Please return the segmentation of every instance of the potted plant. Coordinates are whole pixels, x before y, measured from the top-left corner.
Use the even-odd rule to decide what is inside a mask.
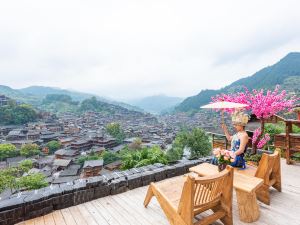
[[[232,162],[234,162],[235,156],[233,152],[228,150],[224,150],[219,148],[217,148],[213,150],[213,154],[214,154],[216,159],[217,159],[218,168],[219,172],[220,172],[225,169],[227,165],[228,165]]]

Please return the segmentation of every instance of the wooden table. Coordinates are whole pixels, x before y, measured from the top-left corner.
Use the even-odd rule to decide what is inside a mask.
[[[234,174],[233,185],[236,191],[239,211],[239,216],[241,221],[250,223],[258,220],[260,213],[255,191],[263,184],[263,179],[252,177],[247,176],[236,171],[240,169],[236,168]],[[207,163],[203,163],[197,166],[193,167],[192,166],[189,170],[196,173],[201,176],[207,176],[212,175],[218,173],[218,167],[214,165]]]

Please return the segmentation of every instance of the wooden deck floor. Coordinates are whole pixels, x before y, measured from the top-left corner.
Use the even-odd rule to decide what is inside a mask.
[[[79,205],[56,211],[45,216],[26,221],[18,224],[21,225],[93,225],[140,225],[168,225],[168,222],[155,198],[153,198],[148,207],[144,209],[143,201],[148,187],[142,187],[117,195],[109,196]],[[300,225],[300,165],[293,165],[287,166],[282,160],[282,171],[283,191],[280,193],[274,190],[271,191],[271,205],[269,206],[260,203],[261,215],[259,220],[251,224],[260,225],[285,225],[287,224]],[[234,224],[242,225],[246,224],[239,221],[236,199],[234,195],[233,204]],[[215,225],[222,223],[215,222]]]

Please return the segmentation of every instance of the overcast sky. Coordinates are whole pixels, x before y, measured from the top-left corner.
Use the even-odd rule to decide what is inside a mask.
[[[238,79],[252,74],[263,67],[273,64],[292,51],[300,51],[300,1],[253,0],[249,1],[209,0],[180,0],[138,0],[134,1],[124,0],[117,1],[109,0],[18,0],[2,0],[0,8],[0,84],[18,88],[34,85],[53,86],[92,93],[121,100],[159,94],[184,97],[197,94],[202,89],[223,87]]]

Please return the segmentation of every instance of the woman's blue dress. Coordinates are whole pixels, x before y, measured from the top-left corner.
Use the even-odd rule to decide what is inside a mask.
[[[246,162],[244,158],[244,153],[240,154],[235,157],[235,161],[230,164],[231,166],[235,167],[246,168]],[[231,151],[235,152],[239,149],[240,145],[240,140],[237,134],[236,134],[234,135],[233,135],[231,143]],[[212,160],[212,164],[216,165],[218,164],[218,160],[215,156]],[[247,148],[247,146],[244,151],[245,152]]]
[[[235,160],[235,161],[231,163],[231,166],[236,167],[246,168],[246,162],[244,158],[244,153],[243,153],[239,155],[236,155]],[[235,152],[239,149],[240,145],[240,141],[241,142],[237,134],[235,134],[232,139],[231,146],[232,144],[232,149],[230,150]],[[246,146],[244,152],[245,152],[247,148]]]

